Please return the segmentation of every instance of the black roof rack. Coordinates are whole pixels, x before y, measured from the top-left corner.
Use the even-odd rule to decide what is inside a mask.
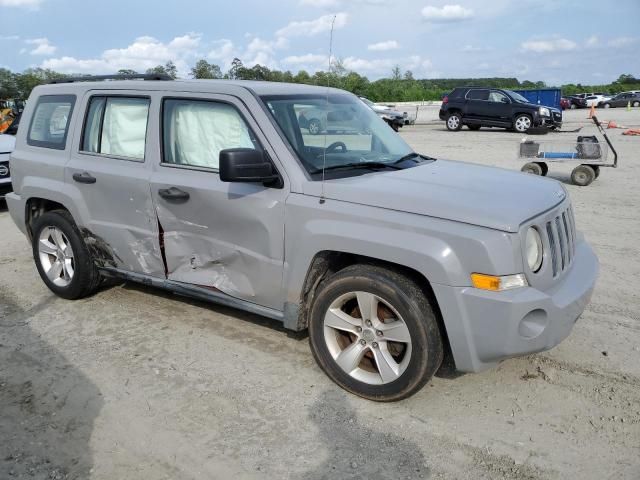
[[[118,80],[130,80],[134,79],[149,80],[163,80],[161,81],[173,80],[173,78],[166,74],[115,74],[111,75],[91,75],[75,77],[65,77],[49,81],[48,83],[53,84],[70,83],[86,81]]]

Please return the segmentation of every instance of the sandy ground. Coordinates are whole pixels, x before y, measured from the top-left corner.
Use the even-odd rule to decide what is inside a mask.
[[[640,479],[640,321],[640,137],[622,137],[619,130],[610,130],[621,157],[620,169],[606,169],[594,184],[583,189],[569,185],[578,224],[601,258],[601,275],[593,299],[568,339],[550,352],[509,360],[484,373],[458,376],[443,372],[414,397],[396,404],[377,404],[351,396],[334,385],[315,365],[304,337],[288,336],[276,323],[226,308],[190,301],[131,284],[110,287],[85,300],[70,302],[54,297],[39,280],[28,245],[0,204],[0,478],[73,479],[218,479],[237,478],[329,479],[440,478],[471,479]],[[431,155],[519,169],[522,164],[514,159],[519,135],[498,130],[447,132],[441,122],[405,128],[401,134],[418,150]],[[618,109],[600,113],[605,118],[640,127],[640,113]],[[587,125],[585,110],[565,113],[566,129]],[[550,175],[566,183],[569,169],[553,167]],[[544,139],[576,137],[575,133],[548,134]]]

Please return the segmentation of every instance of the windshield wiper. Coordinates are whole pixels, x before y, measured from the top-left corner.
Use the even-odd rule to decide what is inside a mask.
[[[411,153],[405,155],[401,157],[397,160],[392,163],[392,165],[397,165],[409,159],[418,157],[425,160],[437,160],[434,158],[422,155],[419,154],[415,152],[411,152]]]
[[[350,169],[367,168],[371,169],[384,168],[389,168],[395,170],[402,170],[403,168],[393,164],[381,162],[369,161],[364,162],[358,162],[336,165],[329,166],[324,169],[326,171],[344,169]],[[322,169],[318,169],[313,172],[314,174],[322,172]]]

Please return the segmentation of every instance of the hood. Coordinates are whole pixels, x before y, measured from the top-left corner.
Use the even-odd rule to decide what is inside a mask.
[[[559,204],[566,196],[565,190],[557,181],[515,171],[455,161],[438,160],[434,162],[403,170],[379,172],[325,182],[325,198],[441,218],[509,232],[517,232],[520,224]],[[320,189],[320,181],[306,184],[304,194],[317,195]]]
[[[15,137],[11,135],[0,134],[0,153],[9,153],[13,151],[15,147]]]

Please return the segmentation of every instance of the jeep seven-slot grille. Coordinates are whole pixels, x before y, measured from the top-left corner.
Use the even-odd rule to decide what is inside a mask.
[[[546,232],[550,247],[550,252],[552,267],[553,277],[564,271],[570,266],[575,254],[575,223],[572,208],[570,207],[565,210],[558,213],[554,219],[546,222]]]

